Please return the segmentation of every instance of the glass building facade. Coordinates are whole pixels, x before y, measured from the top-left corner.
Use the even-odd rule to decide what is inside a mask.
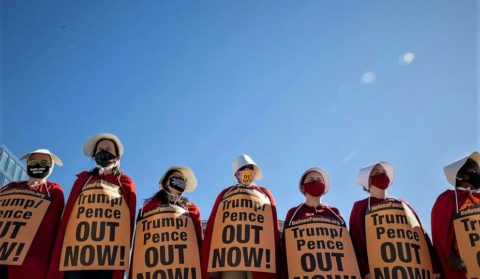
[[[25,168],[22,162],[16,158],[14,154],[4,145],[0,147],[0,187],[5,185],[13,181],[23,181],[28,180],[26,173]]]

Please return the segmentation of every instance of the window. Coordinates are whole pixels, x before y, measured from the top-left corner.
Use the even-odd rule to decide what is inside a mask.
[[[7,167],[7,175],[12,178],[14,177],[15,166],[16,164],[15,165],[15,160],[12,158],[10,158],[9,163]]]
[[[5,170],[6,170],[6,166],[9,158],[8,154],[4,151],[1,153],[0,164],[0,169]]]
[[[17,181],[21,181],[22,179],[22,173],[23,173],[22,169],[20,165],[17,165],[16,167],[16,171],[15,180]]]
[[[6,176],[4,179],[3,185],[1,186],[8,185],[6,184],[10,183],[10,178],[9,180]]]
[[[5,184],[3,184],[5,177],[5,175],[4,174],[0,172],[0,187],[1,187]]]
[[[17,177],[20,170],[20,166],[17,164],[16,164],[14,169],[13,172],[12,176],[12,180],[17,180]]]

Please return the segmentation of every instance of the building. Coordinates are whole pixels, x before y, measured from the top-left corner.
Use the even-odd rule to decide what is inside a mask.
[[[28,180],[25,168],[22,162],[16,158],[14,154],[4,145],[0,147],[0,186],[3,186],[13,181],[17,181]]]

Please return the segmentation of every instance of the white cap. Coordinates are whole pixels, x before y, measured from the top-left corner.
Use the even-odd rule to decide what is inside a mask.
[[[456,178],[459,170],[461,169],[468,159],[472,159],[473,160],[478,164],[480,165],[480,153],[475,151],[476,152],[474,152],[468,156],[462,158],[444,167],[444,172],[449,183],[455,187],[456,185]]]
[[[160,179],[159,184],[160,182],[160,187],[162,186],[161,184],[165,177],[165,176],[169,171],[174,170],[181,172],[184,177],[185,177],[186,181],[185,192],[193,192],[196,188],[198,182],[194,173],[189,167],[183,166],[172,166],[164,173]]]
[[[395,171],[393,165],[390,163],[386,161],[382,161],[377,163],[363,168],[359,170],[358,184],[368,191],[369,189],[369,185],[370,175],[373,169],[377,164],[383,167],[384,168],[389,179],[389,186],[393,183],[395,175]]]
[[[324,195],[330,190],[331,184],[330,176],[328,174],[325,170],[319,167],[312,167],[304,172],[301,177],[299,183],[299,189],[301,193],[305,194],[301,187],[302,186],[302,182],[306,175],[311,172],[316,172],[320,174],[323,178],[325,186],[325,190],[323,194],[321,195]]]
[[[263,178],[263,173],[259,166],[255,163],[251,157],[245,154],[243,154],[239,156],[232,162],[232,169],[233,175],[235,175],[237,171],[241,168],[246,165],[253,165],[256,172],[255,179],[259,180]]]
[[[118,137],[112,134],[108,133],[101,133],[94,136],[86,141],[83,146],[83,151],[85,155],[89,157],[93,157],[95,153],[95,148],[97,144],[100,140],[106,139],[111,140],[116,144],[118,149],[118,153],[117,156],[122,156],[124,151],[124,149],[123,145]]]
[[[47,149],[38,149],[36,150],[25,154],[19,159],[22,160],[28,160],[31,155],[36,153],[37,154],[45,154],[50,156],[52,160],[52,162],[56,164],[61,167],[62,165],[63,167],[63,163],[59,157],[52,153]]]

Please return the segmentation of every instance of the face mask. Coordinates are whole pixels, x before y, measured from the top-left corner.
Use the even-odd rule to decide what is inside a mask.
[[[182,192],[184,191],[186,186],[186,182],[183,178],[177,177],[170,177],[168,181],[168,186],[178,191]]]
[[[307,193],[312,196],[316,197],[320,197],[325,191],[325,184],[319,181],[315,180],[313,181],[307,182],[303,184],[304,190]]]
[[[386,173],[380,173],[382,174],[372,175],[370,178],[370,184],[372,184],[376,187],[382,190],[386,190],[389,185],[390,181]]]
[[[97,164],[103,167],[107,167],[108,165],[112,163],[113,159],[115,159],[115,156],[109,152],[105,150],[102,150],[95,155],[95,160]]]
[[[38,163],[34,165],[28,165],[27,168],[27,172],[28,176],[32,178],[41,179],[45,178],[49,175],[50,167],[48,166],[42,166]]]
[[[474,172],[470,172],[472,173],[464,173],[466,174],[464,175],[469,177],[466,179],[459,179],[459,177],[457,177],[457,180],[465,182],[473,186],[473,188],[477,189],[480,188],[480,173]]]
[[[253,182],[254,176],[254,171],[252,170],[247,169],[240,171],[238,175],[240,176],[238,177],[237,177],[239,181],[242,185],[249,185]]]

